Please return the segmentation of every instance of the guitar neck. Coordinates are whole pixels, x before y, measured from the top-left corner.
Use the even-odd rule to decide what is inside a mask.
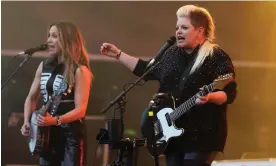
[[[185,113],[189,111],[192,107],[196,105],[196,101],[197,95],[198,94],[201,96],[205,96],[207,94],[211,92],[215,89],[214,83],[212,83],[210,84],[203,88],[205,89],[201,91],[196,94],[182,104],[178,107],[175,110],[175,111],[170,114],[170,116],[173,121],[177,119],[183,115]]]
[[[39,112],[40,115],[45,115],[50,106],[52,102],[52,100],[50,97],[49,99],[45,106],[40,109]]]

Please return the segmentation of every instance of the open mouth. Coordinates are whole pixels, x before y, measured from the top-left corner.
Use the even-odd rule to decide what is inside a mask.
[[[184,41],[185,39],[185,38],[181,36],[177,36],[177,41]]]
[[[55,47],[52,45],[48,45],[48,49],[51,50],[53,50]]]

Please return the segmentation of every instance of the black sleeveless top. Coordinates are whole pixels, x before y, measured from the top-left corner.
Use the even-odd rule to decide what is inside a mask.
[[[40,87],[44,103],[45,104],[48,102],[49,98],[54,92],[55,91],[59,91],[61,96],[61,101],[59,105],[57,107],[54,112],[54,108],[49,109],[49,113],[53,116],[58,115],[62,115],[74,109],[75,107],[74,100],[74,96],[75,90],[74,85],[70,85],[64,81],[63,73],[65,67],[64,63],[58,64],[57,57],[52,57],[43,61],[43,67],[41,76]],[[74,71],[76,71],[77,67],[76,65]]]

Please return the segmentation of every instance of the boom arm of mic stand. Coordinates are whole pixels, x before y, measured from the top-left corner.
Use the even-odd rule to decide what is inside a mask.
[[[141,81],[145,76],[157,66],[162,62],[160,61],[159,61],[152,66],[140,77],[132,84],[126,89],[119,94],[116,98],[109,103],[110,104],[106,106],[106,107],[100,112],[104,114],[105,113],[116,103],[124,96],[125,96],[128,91],[129,91]]]
[[[151,71],[158,65],[159,65],[161,61],[158,61],[157,63],[153,65],[140,77],[132,84],[126,89],[123,91],[113,100],[100,112],[102,113],[106,113],[116,102],[119,106],[121,111],[120,121],[122,129],[121,130],[120,136],[123,137],[124,126],[123,122],[124,104],[124,98],[123,98],[126,94],[129,91],[136,85]],[[121,161],[122,162],[123,151],[125,150],[121,149],[120,148],[118,156],[118,159],[119,165]],[[126,165],[133,165],[133,163],[129,163]]]
[[[2,85],[1,88],[1,91],[4,87],[10,80],[18,71],[32,56],[32,54],[27,54],[27,57],[22,61],[18,67],[10,76]]]

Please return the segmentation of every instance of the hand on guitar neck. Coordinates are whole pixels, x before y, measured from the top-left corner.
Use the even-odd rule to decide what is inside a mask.
[[[56,118],[51,116],[47,111],[46,114],[44,116],[39,114],[37,117],[37,125],[40,126],[46,126],[57,125],[57,123]]]
[[[197,105],[204,104],[208,102],[210,97],[209,96],[210,93],[208,93],[208,94],[204,96],[200,96],[199,94],[196,95],[197,99],[196,98],[195,102]],[[203,90],[203,88],[200,88],[200,90]]]
[[[48,101],[45,106],[44,104],[41,109],[38,112],[40,113],[37,113],[36,122],[35,122],[37,126],[48,126],[57,125],[57,121],[56,117],[51,116],[49,112],[47,111],[50,109],[51,105],[54,105],[54,108],[58,108],[58,106],[60,102],[61,98],[60,94],[62,93],[61,89],[55,91],[52,96],[50,96]]]
[[[200,96],[199,94],[195,95],[197,96],[197,100],[196,98],[195,103],[198,105],[204,104],[208,102],[214,103],[215,104],[220,105],[226,102],[227,100],[227,96],[225,92],[223,91],[218,91],[216,92],[211,92],[204,96]],[[205,89],[201,88],[199,89],[202,91]]]

